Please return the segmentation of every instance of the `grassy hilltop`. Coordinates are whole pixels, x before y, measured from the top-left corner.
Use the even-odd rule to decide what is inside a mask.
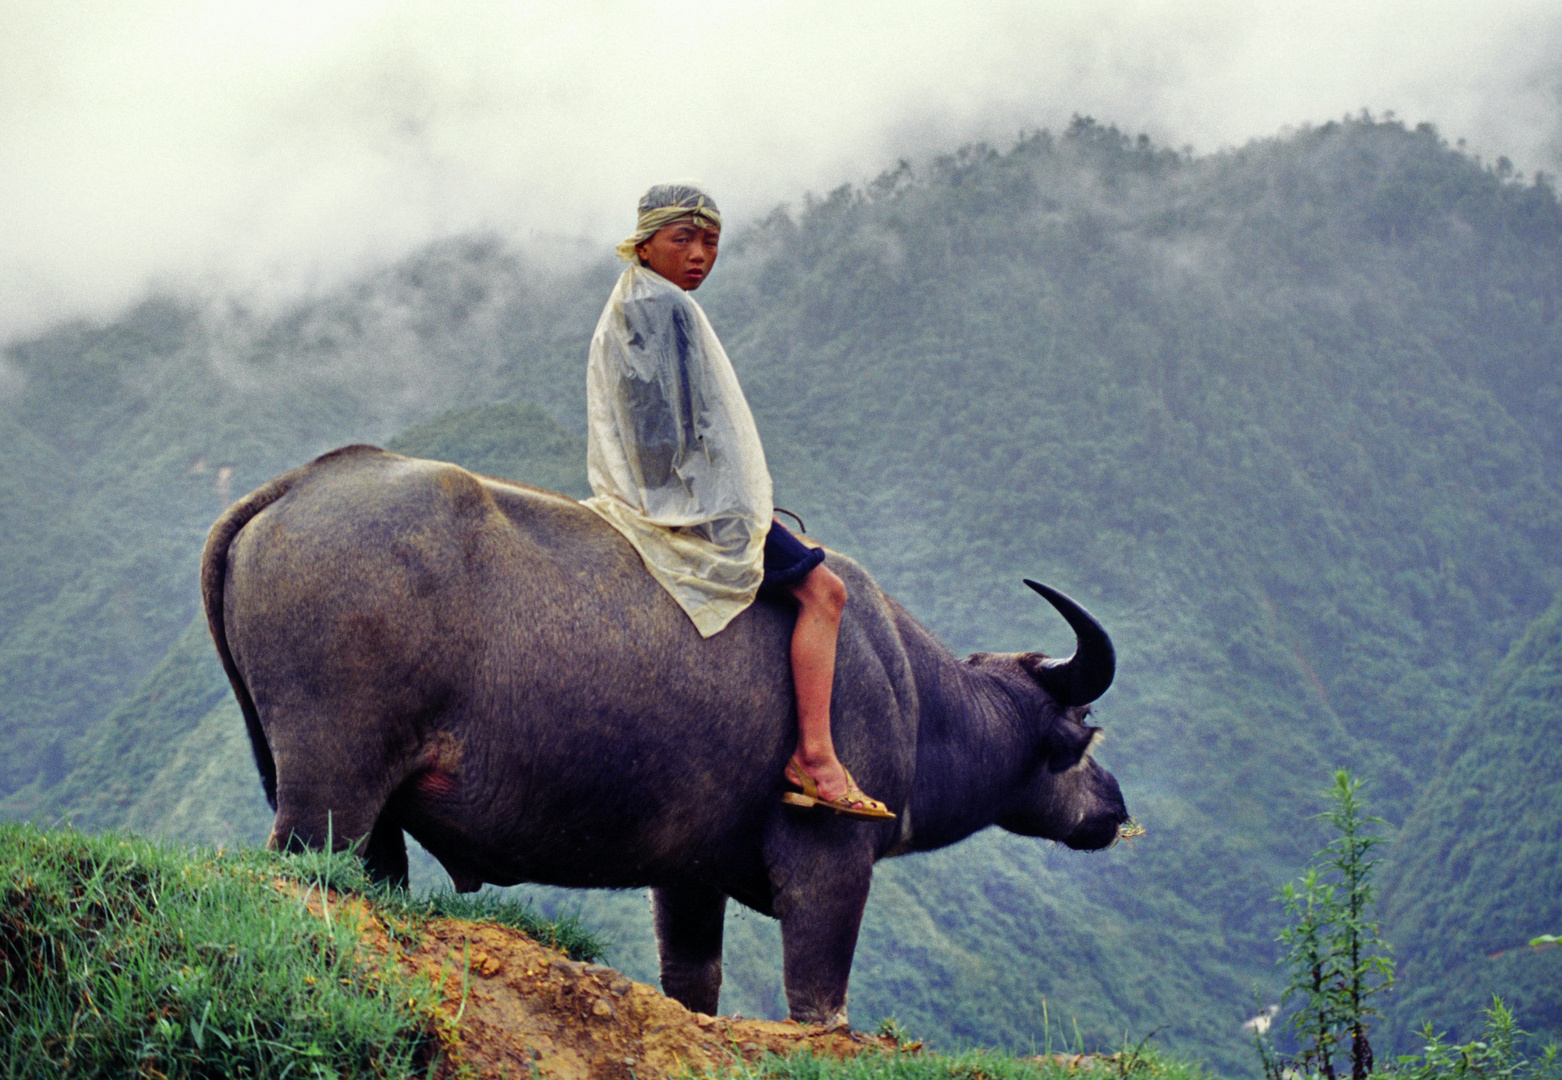
[[[89,834],[0,825],[0,1073],[13,1080],[137,1076],[182,1080],[275,1078],[545,1076],[568,1080],[621,1076],[642,1080],[689,1076],[854,1077],[860,1080],[965,1077],[1054,1080],[1083,1067],[1102,1067],[1139,1080],[1198,1080],[1202,1072],[1143,1044],[1100,1059],[1053,1051],[1023,1059],[980,1050],[951,1057],[929,1053],[892,1024],[875,1038],[828,1028],[700,1016],[595,961],[602,947],[579,923],[541,919],[528,905],[438,891],[421,897],[370,888],[352,856],[295,856],[154,844],[119,832]]]
[[[854,556],[955,650],[1068,649],[1068,632],[1018,581],[1024,575],[1057,584],[1095,610],[1120,646],[1120,678],[1096,711],[1110,738],[1102,755],[1149,834],[1101,856],[1077,856],[999,832],[881,868],[870,903],[851,993],[858,1022],[889,1015],[943,1045],[966,1039],[1024,1050],[1063,1017],[1094,1047],[1157,1030],[1172,1049],[1234,1074],[1254,1067],[1240,1023],[1274,993],[1275,893],[1323,839],[1306,823],[1332,770],[1349,765],[1393,829],[1425,839],[1384,848],[1390,939],[1415,949],[1486,947],[1488,936],[1461,931],[1504,911],[1501,940],[1562,929],[1546,877],[1522,868],[1559,862],[1561,837],[1537,824],[1508,855],[1501,819],[1504,767],[1525,761],[1555,718],[1555,700],[1514,671],[1544,671],[1544,614],[1562,580],[1562,209],[1549,182],[1476,161],[1422,129],[1358,118],[1199,158],[1087,121],[998,150],[979,146],[806,201],[732,237],[701,299],[734,359],[765,439],[781,504],[804,515],[814,536]],[[106,326],[67,326],[6,351],[23,389],[0,404],[5,574],[0,574],[0,808],[214,842],[262,836],[268,824],[237,716],[196,620],[195,561],[206,527],[225,501],[334,444],[375,441],[580,493],[584,344],[616,269],[607,260],[567,278],[545,277],[497,240],[452,241],[273,321],[238,310],[149,303]],[[773,925],[734,913],[725,1009],[775,1014],[780,994]],[[573,901],[533,889],[544,904],[575,903],[616,937],[609,960],[641,978],[653,970],[641,899],[592,893]],[[1470,968],[1406,959],[1408,1017],[1474,1023],[1455,984]],[[1503,874],[1429,857],[1480,835]],[[1554,970],[1499,966],[1476,982],[1505,992]],[[1523,1027],[1562,1034],[1552,1006],[1518,994]],[[1543,809],[1560,781],[1542,768],[1523,787]]]

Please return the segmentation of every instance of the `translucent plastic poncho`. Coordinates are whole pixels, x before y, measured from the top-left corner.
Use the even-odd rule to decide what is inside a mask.
[[[648,268],[634,264],[625,270],[608,300],[591,341],[588,369],[588,474],[595,496],[585,502],[631,541],[650,572],[683,608],[703,636],[715,634],[752,603],[761,580],[763,545],[773,511],[771,481],[754,421],[731,365],[704,312],[690,295]]]

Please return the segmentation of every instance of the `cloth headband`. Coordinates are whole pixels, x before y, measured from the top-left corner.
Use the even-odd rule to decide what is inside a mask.
[[[654,236],[656,232],[670,224],[686,219],[708,228],[720,229],[722,225],[719,211],[701,196],[693,206],[676,205],[664,206],[642,211],[639,215],[635,233],[618,244],[616,249],[619,256],[625,262],[634,263],[638,261],[636,248]]]

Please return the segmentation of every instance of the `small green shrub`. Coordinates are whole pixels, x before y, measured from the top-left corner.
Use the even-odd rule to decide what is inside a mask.
[[[1292,1061],[1283,1057],[1261,1031],[1254,1036],[1265,1075],[1275,1080],[1292,1071],[1334,1079],[1337,1056],[1347,1053],[1353,1080],[1363,1080],[1373,1072],[1374,1059],[1368,1035],[1370,1020],[1379,1013],[1370,999],[1394,985],[1394,968],[1371,912],[1376,899],[1371,852],[1382,841],[1365,830],[1380,820],[1366,815],[1359,782],[1340,769],[1328,794],[1334,805],[1321,815],[1337,835],[1320,851],[1298,883],[1286,884],[1280,895],[1290,922],[1277,938],[1287,949],[1278,964],[1288,976],[1281,1005],[1297,997],[1301,1003],[1285,1020],[1301,1044]]]
[[[1400,1056],[1391,1072],[1396,1080],[1475,1080],[1482,1078],[1493,1080],[1556,1080],[1562,1073],[1556,1044],[1546,1047],[1538,1061],[1527,1060],[1519,1050],[1521,1036],[1527,1034],[1516,1026],[1512,1015],[1500,998],[1494,998],[1492,1006],[1485,1012],[1485,1028],[1482,1038],[1463,1045],[1447,1045],[1428,1023],[1423,1031],[1424,1046],[1420,1054]]]
[[[1348,1038],[1353,1080],[1373,1075],[1374,1060],[1367,1036],[1367,1023],[1376,1013],[1368,998],[1393,986],[1393,967],[1370,913],[1377,892],[1371,884],[1373,860],[1368,856],[1381,839],[1364,834],[1364,827],[1379,820],[1365,815],[1358,782],[1341,770],[1330,793],[1334,806],[1322,816],[1337,833],[1298,882],[1285,886],[1280,895],[1291,922],[1277,938],[1288,950],[1278,963],[1290,976],[1282,1001],[1299,996],[1303,1001],[1286,1021],[1302,1041],[1294,1060],[1281,1055],[1260,1029],[1255,1038],[1266,1080],[1335,1077],[1335,1060]],[[1376,1075],[1402,1080],[1562,1080],[1562,1064],[1556,1044],[1549,1045],[1535,1062],[1521,1054],[1522,1031],[1501,999],[1496,997],[1486,1013],[1483,1038],[1461,1045],[1449,1044],[1428,1023],[1422,1031],[1423,1047],[1419,1054],[1401,1056]],[[1558,943],[1554,935],[1540,935],[1529,943],[1537,947]]]

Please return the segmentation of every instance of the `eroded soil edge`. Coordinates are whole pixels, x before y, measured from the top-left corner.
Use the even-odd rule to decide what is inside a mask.
[[[408,974],[437,988],[436,1027],[447,1054],[439,1075],[508,1078],[657,1080],[758,1058],[765,1053],[786,1054],[807,1048],[817,1055],[843,1058],[866,1051],[893,1052],[894,1041],[850,1031],[780,1022],[709,1016],[694,1013],[652,988],[605,966],[581,964],[509,927],[451,919],[431,919],[416,926],[388,926],[381,915],[350,897],[331,897],[332,917],[356,919],[366,963],[377,964],[389,959]]]

